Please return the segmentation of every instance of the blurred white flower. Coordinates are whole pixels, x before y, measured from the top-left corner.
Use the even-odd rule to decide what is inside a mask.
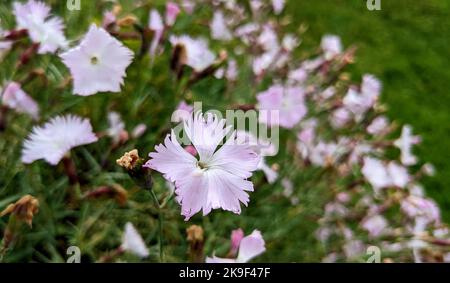
[[[62,158],[73,148],[78,146],[92,143],[97,141],[97,136],[92,132],[92,127],[88,119],[83,119],[77,116],[71,115],[64,116],[58,116],[52,119],[43,126],[37,126],[33,127],[32,131],[25,141],[22,152],[22,162],[27,163],[31,163],[39,159],[43,159],[52,165],[57,165]]]
[[[27,29],[29,36],[34,43],[39,43],[39,48],[38,53],[42,54],[47,53],[54,53],[59,48],[67,48],[67,42],[63,32],[64,26],[62,19],[58,17],[52,17],[50,14],[50,7],[43,2],[32,0],[30,0],[24,4],[18,2],[14,2],[13,7],[13,12],[15,15],[18,28],[23,29]]]
[[[324,52],[325,59],[328,60],[332,59],[332,58],[341,53],[343,49],[340,37],[339,37],[335,35],[324,35],[322,38],[321,43],[321,47]]]
[[[172,46],[182,46],[184,49],[186,57],[184,63],[192,68],[197,72],[200,72],[212,65],[217,57],[208,49],[207,41],[203,39],[194,39],[189,36],[185,35],[179,36],[171,36],[170,39]]]
[[[278,15],[283,11],[285,4],[285,0],[272,0],[272,4],[273,8],[275,14]]]
[[[114,143],[118,143],[121,139],[125,130],[125,124],[122,119],[119,113],[113,111],[108,113],[108,119],[109,127],[107,130],[107,135],[112,138]]]
[[[26,93],[22,90],[21,85],[15,82],[11,82],[7,84],[3,93],[2,93],[0,89],[0,96],[2,104],[9,108],[13,109],[20,113],[25,113],[29,115],[36,120],[39,118],[39,107],[37,103]]]
[[[219,40],[228,41],[232,39],[232,35],[225,21],[224,14],[220,11],[215,11],[213,17],[212,21],[210,25],[211,33],[212,38],[215,39]]]
[[[125,226],[125,230],[122,239],[121,249],[124,251],[129,252],[138,256],[142,258],[148,257],[149,256],[149,252],[147,247],[146,246],[144,241],[141,236],[132,224],[132,223],[128,222]]]
[[[380,116],[376,118],[372,121],[372,122],[367,128],[367,132],[372,135],[380,135],[385,132],[388,126],[389,126],[389,122],[387,118],[384,116]]]
[[[412,133],[412,127],[409,125],[404,125],[402,129],[402,132],[400,138],[395,141],[394,145],[400,149],[401,153],[401,163],[407,166],[414,165],[417,163],[417,158],[413,155],[412,151],[413,145],[415,145],[421,142],[421,140],[420,136],[413,136]]]
[[[361,225],[364,229],[368,231],[369,235],[372,237],[377,237],[381,235],[385,230],[387,228],[388,224],[386,220],[383,216],[379,215],[375,215],[365,220],[364,221]]]

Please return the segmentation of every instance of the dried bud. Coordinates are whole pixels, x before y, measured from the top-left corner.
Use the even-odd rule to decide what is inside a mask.
[[[190,261],[198,263],[203,262],[203,253],[204,241],[203,228],[200,226],[196,225],[192,225],[186,229],[187,237],[187,239],[189,243],[189,253]]]
[[[104,186],[100,187],[88,192],[84,195],[84,198],[91,199],[96,199],[101,197],[114,198],[116,201],[120,206],[124,206],[126,203],[128,199],[128,192],[121,186],[117,184],[115,184],[111,186]]]
[[[138,150],[136,149],[133,150],[128,152],[127,152],[120,158],[117,161],[116,159],[116,163],[120,166],[123,167],[128,170],[133,170],[138,164],[140,159],[138,154]]]
[[[34,197],[30,195],[26,195],[13,204],[8,205],[7,208],[0,213],[0,218],[8,214],[14,215],[17,219],[26,222],[31,228],[34,215],[38,213],[39,207],[39,201]]]
[[[122,18],[117,21],[117,25],[121,27],[125,27],[135,25],[133,24],[137,23],[137,18],[135,16],[129,15]]]

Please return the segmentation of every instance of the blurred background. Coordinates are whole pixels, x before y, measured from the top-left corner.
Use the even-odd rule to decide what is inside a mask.
[[[442,215],[446,222],[450,222],[450,160],[448,156],[450,145],[450,71],[448,67],[450,62],[450,0],[440,0],[415,1],[407,0],[381,0],[381,10],[368,11],[365,0],[321,0],[319,1],[287,1],[287,14],[291,13],[294,29],[303,23],[308,29],[303,38],[304,49],[313,48],[318,45],[323,34],[335,34],[341,37],[345,46],[356,45],[358,49],[356,56],[357,63],[352,65],[350,72],[354,78],[365,73],[373,73],[383,81],[382,101],[387,104],[389,117],[403,124],[412,124],[415,133],[421,135],[423,140],[415,149],[421,160],[431,162],[436,168],[436,175],[423,181],[428,194],[438,202],[442,210]]]

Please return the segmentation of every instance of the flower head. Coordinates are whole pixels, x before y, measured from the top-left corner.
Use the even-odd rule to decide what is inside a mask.
[[[205,216],[213,209],[221,208],[239,215],[241,211],[240,202],[247,206],[249,199],[247,191],[253,191],[253,184],[247,180],[257,168],[259,161],[259,157],[249,146],[236,144],[236,132],[231,132],[231,126],[225,127],[226,121],[210,113],[204,116],[198,111],[194,116],[184,122],[184,130],[189,140],[194,146],[199,155],[198,159],[186,151],[178,142],[174,131],[166,137],[164,143],[156,146],[156,152],[149,153],[150,159],[144,166],[161,172],[166,179],[175,183],[177,197],[182,209],[182,214],[187,220],[201,210]],[[229,137],[220,148],[219,145],[228,133]]]
[[[321,47],[325,54],[325,58],[328,60],[332,59],[332,58],[341,53],[343,48],[342,45],[340,37],[339,37],[335,35],[326,35],[322,37],[321,43]]]
[[[412,150],[413,145],[420,143],[421,139],[420,136],[413,136],[412,131],[412,127],[409,125],[405,125],[402,129],[401,137],[394,142],[394,145],[400,149],[401,153],[401,160],[402,164],[409,166],[409,165],[413,165],[417,163],[417,158],[413,155]]]
[[[172,46],[180,46],[183,48],[185,57],[183,63],[193,68],[196,72],[200,72],[213,64],[216,58],[216,56],[209,50],[207,42],[203,39],[194,39],[187,35],[183,35],[178,37],[173,35],[170,39]]]
[[[128,252],[132,253],[140,257],[144,258],[148,256],[149,254],[148,248],[146,246],[141,236],[132,224],[132,223],[128,222],[125,226],[125,230],[122,239],[121,249]]]
[[[126,75],[125,71],[131,62],[134,54],[120,42],[102,28],[99,28],[93,23],[85,36],[80,45],[72,49],[61,55],[64,63],[70,70],[73,77],[74,85],[74,94],[85,96],[92,95],[98,92],[120,92],[124,79]]]
[[[239,249],[237,258],[233,259],[221,258],[214,256],[212,258],[208,257],[206,259],[206,263],[245,263],[249,261],[255,257],[261,254],[266,250],[265,246],[265,242],[262,236],[260,231],[254,230],[251,234],[241,239],[239,245]]]
[[[274,85],[267,90],[258,94],[257,99],[259,103],[258,107],[260,111],[260,117],[259,115],[260,122],[267,124],[271,126],[280,124],[279,125],[285,128],[292,128],[307,114],[307,109],[304,100],[304,90],[299,87],[284,87],[280,85]],[[279,117],[273,117],[273,111],[279,111]]]
[[[224,15],[221,11],[216,11],[213,16],[213,17],[212,21],[210,25],[211,31],[211,35],[214,39],[227,41],[232,39],[232,36],[231,32],[227,26]]]
[[[67,42],[63,32],[64,28],[63,21],[58,17],[50,17],[50,8],[43,2],[33,0],[29,0],[26,4],[15,2],[13,8],[18,28],[27,29],[30,37],[33,42],[40,44],[38,52],[41,54],[48,53],[54,53],[59,48],[66,48]]]
[[[6,87],[4,91],[3,95],[0,95],[1,100],[4,105],[10,108],[15,110],[20,113],[25,113],[30,115],[33,119],[37,120],[39,117],[39,108],[37,103],[27,94],[22,90],[20,84],[14,82],[10,82]]]
[[[165,17],[166,23],[168,26],[172,26],[174,24],[177,17],[181,10],[177,4],[173,2],[168,2],[166,5],[166,12]]]
[[[52,165],[56,165],[71,149],[78,146],[92,143],[97,141],[97,136],[92,132],[92,127],[88,119],[83,119],[77,116],[71,115],[64,116],[58,116],[52,119],[43,126],[35,126],[31,133],[25,141],[22,152],[22,162],[27,163],[31,163],[39,159],[44,159]]]

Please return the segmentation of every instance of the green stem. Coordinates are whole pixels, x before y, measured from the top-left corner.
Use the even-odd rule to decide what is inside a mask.
[[[152,190],[150,190],[152,196],[155,203],[155,206],[157,206],[158,212],[159,232],[159,243],[160,257],[160,261],[161,263],[164,262],[164,257],[163,238],[163,219],[161,211],[161,206],[157,197],[154,191]]]

